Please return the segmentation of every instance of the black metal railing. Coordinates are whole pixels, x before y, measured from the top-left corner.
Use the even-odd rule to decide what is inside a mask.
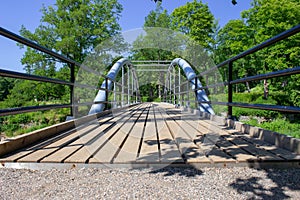
[[[254,78],[256,80],[261,80],[267,77],[271,78],[272,77],[280,77],[290,75],[292,70],[294,74],[298,74],[299,70],[297,68],[284,70],[283,71],[273,72],[270,74],[264,74],[240,79],[236,80],[233,80],[233,62],[245,57],[256,52],[260,50],[268,47],[276,43],[294,35],[300,32],[300,24],[286,31],[281,33],[274,37],[264,42],[229,59],[217,65],[215,68],[218,69],[227,65],[228,65],[228,75],[227,79],[228,87],[228,100],[227,104],[228,108],[228,117],[231,118],[232,116],[232,107],[242,107],[260,109],[265,110],[282,111],[287,112],[300,113],[300,108],[298,107],[287,106],[273,105],[249,104],[243,103],[233,103],[233,85],[237,84],[241,82],[247,82],[246,79],[249,79],[249,81]],[[211,69],[207,71],[202,73],[198,76],[200,77],[209,72],[216,69]]]
[[[249,108],[265,110],[285,112],[288,113],[300,113],[300,107],[292,106],[275,105],[263,104],[253,104],[247,103],[233,102],[233,86],[237,84],[273,78],[280,77],[288,76],[296,74],[300,74],[300,67],[295,65],[295,67],[263,74],[256,75],[238,79],[233,80],[233,63],[249,55],[251,55],[259,51],[290,37],[300,32],[300,24],[286,31],[281,33],[274,37],[227,60],[207,70],[202,72],[198,75],[190,80],[183,81],[177,86],[172,88],[173,90],[168,91],[166,101],[172,103],[178,103],[185,106],[189,106],[193,101],[198,109],[198,104],[205,103],[216,105],[228,106],[227,118],[233,118],[232,109],[234,107]],[[195,97],[195,101],[190,97],[191,93],[195,93],[199,90],[207,90],[213,88],[217,88],[221,86],[227,86],[227,102],[209,101],[203,101],[199,102]],[[206,84],[205,86],[196,88],[193,90],[190,89],[191,84],[195,85],[200,78],[205,81],[205,77],[227,66],[225,81],[219,82],[215,82],[215,80],[213,84]],[[175,88],[184,88],[180,90]]]
[[[75,82],[75,68],[77,67],[81,69],[98,75],[100,80],[101,78],[107,81],[110,80],[117,85],[121,84],[111,79],[105,75],[100,72],[94,70],[82,65],[78,62],[63,55],[55,52],[36,43],[7,30],[1,27],[0,28],[0,35],[27,46],[53,57],[59,60],[59,61],[68,65],[70,69],[69,81],[40,76],[29,74],[0,69],[0,76],[10,78],[28,80],[42,82],[57,84],[71,87],[70,88],[70,96],[69,103],[65,104],[57,104],[34,106],[30,106],[14,108],[10,108],[0,109],[0,117],[3,116],[13,115],[23,113],[40,111],[45,110],[49,110],[61,108],[70,108],[70,115],[73,116],[74,114],[74,110],[80,106],[91,105],[96,102],[87,102],[79,103],[75,101],[74,96],[74,88],[77,87],[96,91],[97,90],[104,90],[106,94],[106,100],[103,102],[108,109],[108,104],[112,102],[108,100],[108,94],[114,92],[115,95],[121,92],[114,91],[115,88],[111,89],[107,88],[101,88],[94,86],[78,83]],[[133,91],[129,94],[130,89],[129,86],[121,86],[127,88],[126,94],[121,95],[127,95],[131,96],[126,99],[136,99],[138,98],[134,96],[140,94],[137,92],[133,93]],[[132,101],[129,103],[133,103],[133,100]]]

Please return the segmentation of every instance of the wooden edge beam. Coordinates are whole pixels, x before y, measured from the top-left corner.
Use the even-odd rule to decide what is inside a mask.
[[[300,139],[295,138],[290,136],[264,129],[247,124],[237,121],[235,121],[231,119],[227,119],[224,117],[219,116],[207,113],[197,110],[189,108],[182,108],[183,110],[184,111],[192,113],[221,124],[230,128],[236,129],[236,130],[248,135],[254,138],[257,138],[263,141],[267,142],[280,148],[282,148],[300,155]]]
[[[0,142],[0,156],[4,155],[25,147],[37,142],[38,142],[46,138],[52,137],[66,131],[68,131],[86,123],[97,119],[102,116],[104,116],[113,112],[117,112],[127,108],[130,107],[137,105],[138,104],[135,104],[128,106],[111,110],[104,111],[100,113],[90,115],[82,117],[78,119],[71,120],[57,124],[34,131],[27,134],[20,135],[12,138],[8,138],[3,141]]]

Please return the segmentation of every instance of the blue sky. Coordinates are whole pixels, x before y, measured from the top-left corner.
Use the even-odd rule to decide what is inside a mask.
[[[41,14],[40,10],[43,5],[47,6],[55,4],[56,0],[8,0],[6,1],[1,1],[0,6],[0,25],[1,27],[18,34],[21,27],[23,25],[28,29],[32,31],[40,24]],[[127,31],[133,29],[143,27],[144,20],[151,10],[155,9],[155,5],[154,1],[148,0],[118,0],[123,6],[122,18],[119,21],[123,31]],[[250,8],[250,4],[251,0],[238,0],[238,4],[234,6],[231,4],[231,0],[202,0],[203,3],[207,3],[211,11],[218,20],[222,28],[229,20],[240,18],[240,12]],[[23,67],[20,62],[20,60],[24,52],[17,47],[15,42],[9,40],[1,36],[0,37],[0,68],[23,72]],[[181,6],[193,0],[163,0],[162,6],[170,13],[177,7]]]

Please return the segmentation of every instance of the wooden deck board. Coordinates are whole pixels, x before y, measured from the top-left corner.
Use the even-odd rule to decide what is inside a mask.
[[[204,152],[194,144],[192,139],[186,134],[185,130],[180,127],[174,118],[175,118],[179,116],[180,119],[180,115],[179,113],[176,117],[176,114],[172,114],[172,112],[168,110],[167,112],[162,111],[162,115],[166,120],[167,125],[170,131],[174,138],[174,139],[178,146],[179,150],[188,162],[192,163],[193,162],[205,162],[210,163],[210,160],[206,157]]]
[[[160,153],[159,151],[157,134],[156,123],[157,123],[155,117],[154,109],[153,104],[151,108],[149,111],[146,126],[144,131],[144,135],[142,139],[142,143],[140,153],[135,161],[140,162],[159,162],[159,157]]]
[[[149,111],[151,105],[148,106],[138,117],[135,122],[136,123],[132,123],[132,128],[131,130],[127,132],[128,136],[124,144],[120,150],[116,158],[115,157],[113,163],[118,163],[135,162],[137,157],[138,152],[141,139],[144,129],[144,125],[147,117],[148,109]]]
[[[235,161],[232,157],[225,153],[220,149],[215,146],[216,141],[219,139],[219,135],[216,133],[211,133],[207,128],[205,133],[204,133],[199,130],[200,127],[199,122],[197,123],[196,117],[188,113],[181,112],[180,116],[181,117],[177,120],[182,122],[179,124],[183,130],[185,130],[186,133],[204,153],[213,163],[226,162],[235,162]],[[205,134],[206,136],[203,141],[201,141],[197,140],[197,138],[205,136],[203,135]]]
[[[214,122],[210,120],[203,120],[203,122],[210,126],[213,129],[219,128],[219,133],[221,133],[228,140],[247,151],[258,158],[260,160],[281,160],[283,159],[275,154],[274,154],[267,151],[263,148],[260,148],[260,146],[256,146],[246,140],[241,139],[238,135],[230,134],[230,132],[228,130],[220,128],[218,124],[219,123]]]
[[[115,114],[114,118],[107,123],[105,123],[101,125],[101,129],[96,134],[94,138],[90,137],[84,138],[83,139],[85,143],[84,146],[67,158],[64,162],[69,163],[83,163],[87,162],[90,157],[95,153],[100,146],[104,144],[107,139],[112,135],[108,133],[107,134],[108,130],[112,133],[113,133],[117,130],[119,126],[115,126],[115,124],[120,123],[122,123],[128,119],[130,115],[129,116],[127,112],[122,112],[120,113],[115,113]],[[130,112],[135,112],[135,108],[133,108],[128,111]]]
[[[121,123],[118,122],[114,128],[114,129],[105,134],[105,136],[109,135],[110,136],[106,138],[110,138],[108,142],[94,155],[93,156],[90,160],[89,163],[111,163],[113,160],[115,155],[119,150],[122,143],[127,136],[130,132],[130,131],[133,127],[136,119],[137,121],[139,117],[142,113],[142,110],[138,110],[130,116],[128,120]],[[147,105],[143,105],[142,109],[146,109]]]
[[[30,154],[18,160],[18,162],[38,162],[47,156],[61,148],[67,144],[73,142],[71,141],[75,140],[83,134],[92,129],[98,126],[98,124],[93,124],[89,126],[68,136],[61,139],[53,143],[42,148],[38,149]]]
[[[223,137],[224,133],[214,132],[219,130],[210,130],[208,125],[204,123],[200,120],[196,120],[198,121],[196,126],[198,129],[200,133],[197,139],[196,140],[196,144],[200,145],[207,153],[210,159],[211,158],[214,162],[218,162],[228,159],[229,162],[233,162],[233,160],[228,158],[230,157],[234,158],[238,161],[243,161],[252,160],[256,158],[237,146],[233,144],[228,141]],[[209,153],[214,147],[215,146],[220,147],[220,151],[218,153],[214,148],[214,152]]]
[[[173,139],[171,134],[167,126],[163,116],[158,109],[158,108],[155,107],[156,117],[157,128],[159,135],[159,139],[160,149],[161,155],[160,162],[167,163],[172,163],[174,162],[183,163],[184,161],[181,156],[181,154],[174,140]]]
[[[202,118],[193,113],[183,111],[174,107],[173,105],[165,103],[145,103],[128,109],[103,116],[88,125],[79,127],[51,138],[32,145],[0,158],[0,162],[18,162],[67,163],[79,163],[138,164],[169,164],[174,163],[199,164],[222,163],[220,164],[233,163],[240,163],[268,161],[273,162],[296,161],[300,161],[300,156],[287,150],[277,147],[257,138],[253,138],[249,135],[228,128],[217,122]]]

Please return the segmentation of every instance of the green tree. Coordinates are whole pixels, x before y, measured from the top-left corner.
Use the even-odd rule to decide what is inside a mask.
[[[168,60],[174,58],[173,53],[165,49],[170,45],[170,40],[165,39],[170,35],[170,29],[171,20],[169,15],[166,10],[162,7],[160,2],[158,2],[155,9],[150,12],[145,19],[144,25],[144,29],[146,33],[146,36],[141,35],[134,41],[133,45],[134,51],[133,55],[133,59],[138,60],[157,60],[159,65],[159,60]],[[144,72],[140,77],[140,83],[147,83],[147,85],[143,85],[140,89],[142,95],[147,95],[149,101],[161,96],[162,91],[162,87],[164,78],[164,72]]]
[[[42,24],[32,33],[22,26],[21,34],[27,38],[37,42],[42,45],[61,53],[79,62],[83,61],[87,54],[91,53],[94,48],[100,43],[119,33],[120,27],[117,21],[119,19],[122,7],[117,0],[57,0],[55,6],[43,7],[42,10],[43,16],[41,20]],[[22,60],[26,63],[26,54]],[[36,63],[35,61],[31,63],[28,60],[28,64]]]
[[[156,6],[155,10],[150,11],[150,13],[146,16],[144,24],[144,29],[146,33],[146,36],[139,36],[134,43],[133,46],[135,50],[133,55],[134,59],[139,60],[161,60],[170,59],[171,55],[170,52],[165,51],[162,49],[157,48],[147,49],[143,49],[139,47],[151,46],[154,42],[157,44],[152,45],[153,47],[166,46],[169,41],[165,41],[166,37],[165,36],[169,34],[168,28],[170,28],[171,21],[170,17],[167,12],[167,10],[163,9],[159,1]],[[156,26],[159,29],[151,29]]]
[[[199,1],[195,0],[182,6],[175,9],[171,15],[172,19],[172,28],[177,31],[179,31],[187,35],[204,47],[210,49],[212,44],[214,43],[212,36],[214,31],[213,30],[216,25],[214,17],[212,13],[211,13],[207,4],[203,4],[201,0]]]
[[[120,31],[120,27],[117,21],[119,19],[122,7],[117,0],[57,0],[55,6],[43,7],[41,11],[43,15],[41,21],[41,25],[32,33],[23,26],[20,31],[21,35],[47,48],[63,54],[67,57],[72,59],[80,63],[83,62],[87,55],[95,53],[94,49],[99,44],[111,37],[116,36]],[[57,64],[59,61],[50,56],[30,48],[26,46],[26,51],[21,61],[27,73],[54,78],[69,80],[69,67],[66,63]],[[50,84],[40,84],[35,87],[34,96],[39,100],[46,100],[64,97],[68,96],[68,89],[63,86]],[[33,91],[26,94],[33,97]],[[12,97],[17,96],[17,94],[12,94]],[[25,81],[19,84],[26,84]],[[25,48],[22,44],[20,48]]]
[[[250,40],[249,29],[243,20],[237,19],[239,20],[231,20],[219,31],[216,39],[217,47],[214,52],[215,56],[215,62],[220,63],[250,48],[249,41]],[[233,71],[233,78],[236,79],[248,76],[254,75],[253,64],[252,66],[248,57],[234,62]],[[236,90],[241,92],[246,88],[242,85],[236,85]],[[250,88],[249,83],[246,83],[247,90],[250,92]],[[225,71],[221,70],[223,76],[225,76]],[[228,77],[223,77],[225,79]]]
[[[14,82],[16,82],[12,79],[7,78],[3,77],[0,76],[0,101],[1,101],[5,100],[8,95],[9,95],[10,91],[14,86]]]
[[[160,2],[156,6],[155,10],[150,11],[150,13],[146,16],[144,24],[144,27],[157,27],[166,28],[170,28],[170,24],[171,22],[169,14],[168,15],[167,10],[163,9],[163,8]]]
[[[242,12],[242,17],[244,18],[249,29],[249,33],[251,36],[253,46],[262,42],[270,38],[299,24],[300,14],[300,5],[298,0],[253,0],[251,9]],[[300,36],[299,34],[270,47],[267,49],[259,52],[256,59],[262,61],[259,65],[256,66],[256,72],[261,73],[265,73],[298,66],[300,57],[300,48],[298,44],[300,43]],[[289,91],[289,95],[293,98],[294,105],[300,105],[298,95],[299,97],[299,75],[294,76],[274,79],[271,79],[269,84],[271,88],[269,89],[280,90],[284,87],[284,90]]]

